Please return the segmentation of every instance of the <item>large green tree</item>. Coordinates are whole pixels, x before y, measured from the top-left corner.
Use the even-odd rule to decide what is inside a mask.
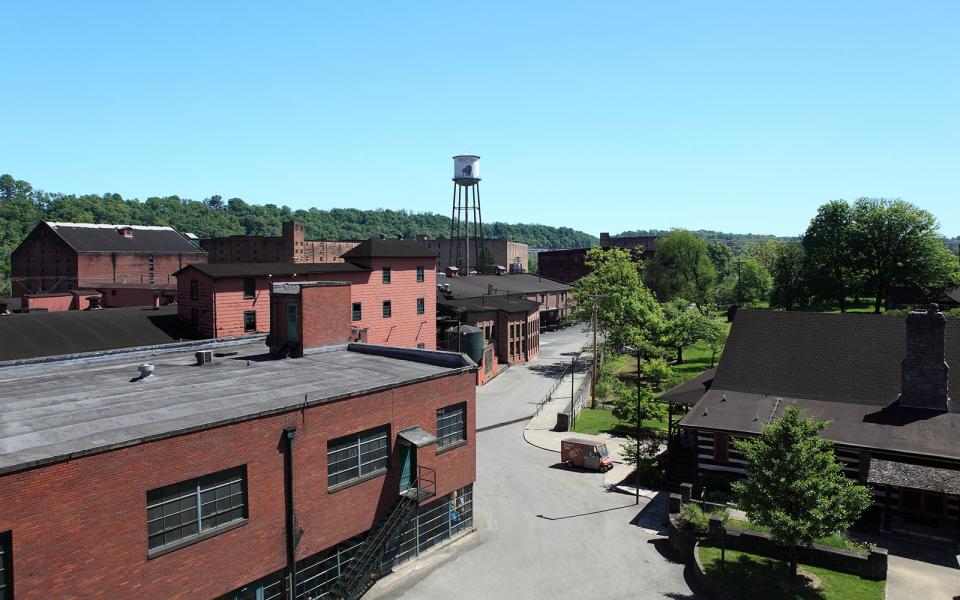
[[[708,336],[712,318],[705,314],[685,300],[678,298],[662,304],[665,319],[663,325],[662,344],[666,347],[676,349],[676,364],[684,363],[683,354],[684,349],[699,340],[704,339]]]
[[[771,237],[761,239],[748,242],[743,248],[742,255],[746,257],[752,258],[762,265],[767,272],[772,272],[782,242]]]
[[[663,319],[662,309],[640,278],[639,265],[631,260],[628,252],[616,248],[604,249],[595,246],[587,252],[586,263],[591,270],[589,274],[573,284],[573,291],[577,304],[573,317],[575,321],[590,324],[596,307],[597,330],[611,349],[618,352],[625,347],[640,348],[647,356],[659,354],[658,340]]]
[[[768,299],[772,286],[772,279],[764,266],[757,259],[750,257],[737,257],[734,263],[733,272],[722,281],[716,290],[715,297],[719,304],[735,304],[747,306],[754,306]]]
[[[754,523],[769,528],[776,541],[788,549],[791,573],[796,576],[798,548],[812,544],[814,540],[848,529],[870,504],[870,494],[867,488],[847,478],[833,451],[832,444],[820,436],[829,422],[804,418],[796,405],[789,405],[779,419],[764,427],[759,437],[739,441],[735,444],[747,460],[748,481],[734,483],[732,487],[737,497],[737,504]]]
[[[939,232],[939,225],[932,214],[905,201],[861,198],[853,205],[853,244],[857,251],[859,265],[867,289],[874,298],[874,311],[879,314],[890,286],[915,286],[928,289],[942,289],[960,284],[960,265],[956,256],[947,249]]]
[[[802,244],[795,242],[788,242],[780,246],[771,276],[773,281],[770,297],[770,308],[780,308],[790,311],[807,305],[809,293],[807,286],[807,275],[805,258]]]
[[[808,227],[802,239],[802,245],[806,257],[811,289],[815,297],[822,301],[836,302],[841,312],[845,312],[847,297],[851,290],[851,285],[855,280],[856,258],[853,235],[854,231],[854,215],[851,206],[843,201],[832,201],[821,206]]]
[[[676,230],[658,240],[656,252],[653,258],[647,262],[645,274],[647,285],[656,291],[658,298],[665,301],[677,298],[682,298],[702,305],[709,300],[716,276],[716,270],[710,256],[707,243],[685,230]]]

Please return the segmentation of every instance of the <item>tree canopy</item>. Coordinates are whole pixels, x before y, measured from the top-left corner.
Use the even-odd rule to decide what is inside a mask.
[[[242,234],[253,235],[280,235],[282,222],[294,219],[304,222],[307,239],[365,239],[382,234],[409,237],[424,234],[431,238],[450,235],[450,217],[433,213],[415,213],[405,210],[333,208],[327,209],[314,208],[294,210],[287,206],[250,204],[239,198],[226,199],[216,194],[202,201],[186,199],[176,196],[150,197],[145,200],[125,199],[114,193],[79,195],[43,192],[34,188],[29,182],[18,180],[7,174],[0,177],[0,280],[10,276],[10,253],[41,220],[88,223],[107,223],[172,226],[182,232],[195,234],[202,238]],[[532,248],[562,248],[587,247],[599,241],[595,237],[568,227],[553,227],[537,224],[514,224],[495,222],[484,224],[484,236],[493,239],[508,239],[528,244]]]
[[[657,296],[662,300],[680,298],[700,304],[705,303],[710,297],[716,275],[716,271],[708,249],[707,243],[685,230],[677,230],[658,240],[656,253],[652,259],[646,262],[645,278],[648,286],[657,290]]]

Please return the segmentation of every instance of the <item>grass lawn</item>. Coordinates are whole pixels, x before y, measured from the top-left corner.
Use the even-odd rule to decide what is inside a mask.
[[[669,389],[695,377],[707,369],[711,367],[711,361],[712,351],[707,343],[700,341],[684,349],[683,354],[684,360],[683,364],[671,364],[673,375],[670,381],[666,384],[665,389]],[[636,377],[637,369],[635,357],[622,356],[612,360],[616,360],[619,367],[615,369],[616,374],[624,380],[629,385],[633,385],[633,381]],[[729,333],[730,323],[724,323]],[[720,358],[720,354],[718,353],[714,367]],[[675,359],[675,355],[669,357],[669,361]]]
[[[620,422],[613,415],[611,411],[603,409],[595,409],[583,408],[577,418],[573,431],[580,433],[596,435],[603,433],[613,433],[615,428]],[[658,429],[666,431],[668,427],[666,415],[662,419],[645,421],[643,425],[645,428]]]
[[[762,599],[767,600],[883,600],[885,593],[885,582],[865,579],[855,575],[841,573],[824,568],[800,564],[802,568],[820,578],[822,586],[818,589],[792,589],[781,585],[786,573],[785,562],[753,554],[730,550],[726,551],[725,569],[720,571],[720,549],[709,546],[700,546],[700,558],[706,571],[733,597],[744,600]]]
[[[865,553],[866,549],[861,545],[840,534],[835,534],[815,541],[816,543],[834,548],[856,552]],[[748,531],[767,533],[769,529],[746,520],[732,519],[726,521],[726,526],[730,528]]]

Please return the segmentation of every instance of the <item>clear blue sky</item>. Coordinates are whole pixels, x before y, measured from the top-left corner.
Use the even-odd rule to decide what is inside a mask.
[[[175,194],[199,200],[214,194],[299,208],[376,207],[449,213],[453,154],[474,152],[482,157],[484,219],[566,225],[589,232],[678,227],[786,234],[802,232],[819,203],[862,196],[901,197],[935,213],[948,236],[960,235],[960,2],[712,2],[694,3],[542,2],[266,3],[160,2],[85,3],[6,2],[0,48],[4,90],[0,95],[0,169],[47,191],[87,193],[117,192],[128,198]]]

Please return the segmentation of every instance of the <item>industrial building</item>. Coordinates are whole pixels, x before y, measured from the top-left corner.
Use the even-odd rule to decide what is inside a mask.
[[[544,251],[538,253],[538,273],[545,277],[566,283],[572,283],[590,273],[590,270],[586,264],[586,256],[589,248],[575,248]],[[652,258],[656,251],[657,236],[612,237],[603,231],[600,235],[600,248],[617,248],[630,251],[638,261]]]
[[[527,362],[539,356],[540,316],[539,303],[518,296],[493,295],[477,298],[439,300],[438,336],[443,340],[444,349],[467,352],[483,369],[495,369],[497,364],[510,364]],[[477,340],[483,340],[483,347],[489,347],[490,355],[484,355],[478,347],[472,336],[478,334]],[[460,331],[460,336],[452,337],[443,333],[452,329],[449,325],[457,325],[453,332]],[[462,329],[463,324],[475,329],[464,336]],[[470,342],[465,347],[462,340]],[[478,360],[479,353],[483,360]]]
[[[698,400],[695,390],[673,392],[680,404],[695,403],[679,424],[686,444],[671,444],[672,459],[692,458],[687,479],[715,489],[724,481],[743,479],[746,475],[744,458],[734,441],[757,435],[790,406],[797,406],[805,416],[830,421],[821,435],[831,442],[846,474],[871,488],[874,503],[863,519],[881,530],[954,543],[960,540],[960,445],[956,444],[960,421],[956,395],[960,382],[960,321],[947,320],[934,304],[929,309],[912,312],[905,318],[868,314],[840,314],[738,310],[725,349],[712,381],[702,380]]]
[[[489,255],[490,262],[495,271],[498,267],[501,271],[509,273],[527,273],[529,265],[529,250],[527,244],[503,239],[487,239],[483,240],[481,248]],[[468,241],[464,239],[454,240],[439,237],[431,240],[421,235],[416,238],[418,242],[435,252],[440,267],[444,269],[451,264],[450,257],[457,257],[457,245],[459,245],[461,260],[465,260],[469,255],[469,270],[474,271],[480,271],[476,248],[478,242],[472,239],[469,243],[469,254],[467,250]]]
[[[306,240],[304,223],[297,221],[283,222],[281,236],[236,235],[214,238],[200,239],[200,246],[208,252],[208,262],[213,264],[234,263],[332,263],[343,262],[343,254],[360,244],[362,240]]]
[[[354,339],[373,343],[436,349],[435,329],[436,305],[435,279],[436,259],[433,253],[413,241],[373,238],[357,245],[342,256],[345,262],[312,264],[276,263],[246,263],[190,265],[177,273],[177,303],[180,316],[207,336],[218,338],[267,332],[270,328],[268,299],[270,283],[280,281],[349,281],[352,300],[347,312],[354,330]]]
[[[267,300],[275,323],[267,340],[205,341],[188,348],[144,350],[115,356],[90,356],[18,366],[0,363],[0,394],[6,402],[0,439],[0,595],[4,598],[174,598],[285,599],[356,598],[392,566],[473,529],[473,483],[475,479],[475,363],[458,353],[350,343],[350,285],[344,282],[272,283]]]
[[[39,223],[11,254],[12,292],[14,296],[57,294],[58,298],[50,301],[38,300],[37,307],[63,310],[88,307],[74,296],[97,295],[101,287],[109,287],[114,305],[121,306],[128,294],[133,302],[141,302],[142,289],[166,286],[170,291],[175,283],[174,273],[187,265],[207,262],[207,253],[196,245],[185,235],[170,227],[47,222]]]
[[[529,274],[515,274],[502,276],[490,275],[481,275],[466,277],[451,277],[441,276],[437,277],[438,293],[441,300],[454,300],[488,298],[495,296],[511,296],[530,300],[538,304],[538,321],[542,329],[551,329],[559,325],[564,317],[572,313],[574,307],[573,303],[572,288],[568,285],[541,276]]]

